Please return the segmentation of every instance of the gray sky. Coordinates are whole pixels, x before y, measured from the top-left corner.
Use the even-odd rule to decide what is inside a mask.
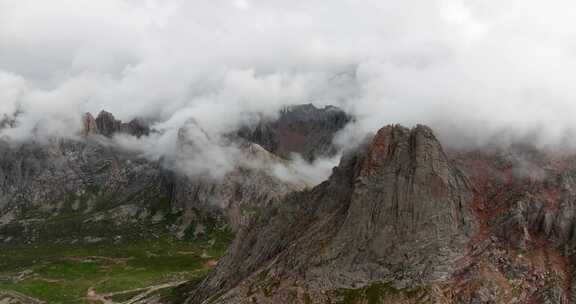
[[[529,0],[361,0],[213,0],[209,1],[183,0],[144,1],[136,0],[0,0],[0,115],[11,115],[17,108],[23,112],[15,129],[5,130],[3,134],[16,139],[28,138],[30,134],[72,136],[78,131],[81,113],[105,109],[124,119],[140,116],[153,116],[165,122],[160,126],[168,130],[178,127],[192,117],[207,131],[217,135],[245,121],[252,111],[272,115],[280,106],[308,102],[339,105],[359,116],[359,122],[347,134],[362,134],[389,123],[432,125],[448,145],[470,145],[528,137],[540,144],[557,145],[576,132],[576,91],[573,83],[576,75],[576,2],[560,0],[543,1]],[[344,145],[350,138],[343,135]]]

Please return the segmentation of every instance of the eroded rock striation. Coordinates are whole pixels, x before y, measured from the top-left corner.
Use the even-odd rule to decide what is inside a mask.
[[[574,280],[575,251],[576,243],[574,239],[576,220],[574,204],[576,197],[576,159],[572,156],[549,151],[542,151],[523,145],[492,151],[454,153],[452,157],[455,164],[469,176],[475,188],[474,211],[479,222],[480,229],[469,246],[467,257],[469,264],[455,279],[449,297],[456,303],[573,303],[576,299]]]
[[[276,206],[268,209],[259,221],[241,230],[226,256],[206,279],[186,294],[188,303],[506,303],[573,303],[576,299],[575,267],[576,263],[576,156],[536,149],[526,144],[481,150],[444,152],[429,128],[420,126],[410,130],[399,126],[390,126],[382,129],[362,148],[345,156],[329,180],[311,190],[292,194]]]
[[[110,137],[118,133],[122,133],[138,137],[150,134],[150,127],[146,122],[138,118],[134,119],[127,123],[121,121],[116,119],[113,114],[106,111],[101,111],[96,118],[90,113],[86,113],[83,117],[83,128],[82,133],[84,136],[93,135],[102,135],[108,137]]]
[[[337,298],[341,290],[365,287],[377,283],[391,283],[390,289],[411,291],[405,295],[433,301],[432,295],[423,291],[430,283],[448,281],[460,268],[458,261],[464,257],[467,245],[478,228],[471,206],[473,195],[472,186],[460,171],[453,167],[429,128],[420,126],[411,130],[400,126],[389,126],[380,130],[365,148],[346,156],[334,171],[330,179],[311,190],[292,194],[265,214],[261,221],[241,231],[226,257],[220,262],[217,268],[189,297],[188,303],[202,303],[214,300],[223,303],[320,303]]]
[[[356,150],[347,152],[328,180],[311,189],[277,178],[270,170],[292,152],[302,153],[309,160],[333,155],[332,138],[350,119],[335,108],[320,109],[307,105],[285,110],[277,121],[268,122],[222,137],[244,161],[218,179],[186,174],[176,169],[178,160],[150,160],[113,145],[115,135],[142,137],[153,132],[142,119],[125,124],[104,111],[95,117],[87,113],[83,118],[84,128],[79,139],[44,139],[40,142],[13,143],[0,139],[0,242],[13,243],[55,242],[60,244],[77,243],[119,242],[129,239],[157,237],[160,228],[180,239],[207,239],[226,230],[237,234],[228,253],[203,281],[179,286],[177,299],[157,294],[141,299],[141,303],[460,303],[572,303],[576,301],[576,159],[574,155],[536,149],[526,144],[467,151],[445,151],[428,127],[387,126],[381,129]],[[198,155],[206,142],[213,141],[197,124],[191,123],[178,132],[178,148],[183,155]],[[0,128],[10,128],[15,121],[5,119]]]
[[[0,140],[0,242],[24,242],[28,243],[54,241],[64,243],[89,242],[106,242],[145,237],[167,231],[179,238],[205,237],[219,229],[235,230],[251,221],[257,214],[257,207],[275,202],[289,192],[301,189],[301,187],[279,179],[263,168],[239,166],[218,180],[176,172],[165,165],[166,159],[150,160],[132,152],[125,151],[114,145],[110,138],[117,134],[144,136],[150,132],[149,127],[137,119],[127,124],[117,120],[110,113],[102,112],[95,118],[89,113],[83,117],[84,126],[81,139],[53,139],[15,143]],[[253,158],[255,162],[265,162],[271,165],[281,160],[255,144],[245,143],[239,146],[239,152]]]
[[[333,157],[338,151],[334,145],[333,140],[338,131],[342,130],[348,123],[352,121],[352,117],[347,114],[342,110],[333,106],[327,106],[322,109],[310,104],[287,107],[281,111],[277,120],[264,120],[253,126],[241,128],[238,133],[240,137],[244,138],[251,142],[257,143],[272,153],[284,157],[289,157],[291,152],[301,154],[304,159],[311,161],[321,157]]]

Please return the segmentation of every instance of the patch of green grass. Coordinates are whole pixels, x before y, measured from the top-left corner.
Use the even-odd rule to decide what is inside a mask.
[[[84,281],[82,282],[75,282],[71,283],[67,282],[50,282],[38,279],[32,279],[14,284],[0,284],[0,289],[13,290],[45,301],[49,303],[78,303],[86,293],[86,288],[89,288],[89,282]]]
[[[0,245],[0,277],[8,276],[17,277],[25,270],[26,274],[21,281],[5,281],[0,284],[0,289],[16,291],[51,303],[82,303],[90,287],[100,294],[143,288],[164,283],[191,280],[198,280],[204,277],[211,267],[208,261],[219,258],[225,251],[226,235],[223,231],[222,234],[211,234],[208,239],[196,242],[174,240],[167,237],[157,240],[126,243],[119,245],[108,244],[104,245],[62,245],[46,244],[24,245]],[[217,239],[225,236],[225,240]],[[131,294],[118,296],[127,297]]]
[[[89,279],[99,277],[102,273],[101,265],[91,260],[83,261],[65,261],[53,261],[42,267],[38,267],[35,273],[43,277],[54,279],[68,280]]]
[[[111,297],[109,298],[115,302],[119,302],[119,303],[127,301],[140,294],[140,291],[132,291],[134,292],[130,292],[119,294]]]
[[[203,234],[197,236],[193,233],[197,223],[193,223],[182,241],[175,239],[172,227],[183,214],[171,212],[169,200],[154,188],[120,197],[113,193],[107,193],[97,188],[89,188],[79,194],[71,193],[52,205],[60,206],[58,211],[44,211],[32,207],[24,211],[23,219],[41,218],[45,220],[25,223],[17,223],[0,228],[0,234],[14,237],[10,243],[0,243],[0,290],[13,290],[52,303],[84,303],[87,290],[92,289],[99,293],[108,293],[142,288],[165,283],[202,279],[210,269],[214,259],[218,259],[225,254],[233,236],[229,228],[223,224],[223,220],[198,211],[198,221],[206,227]],[[135,204],[149,212],[149,217],[137,218],[134,222],[124,223],[113,218],[116,207],[123,205],[130,206]],[[158,212],[165,216],[155,222],[150,218]],[[97,243],[90,243],[90,238],[102,240]],[[98,221],[86,221],[101,215]],[[117,297],[129,297],[129,293]]]

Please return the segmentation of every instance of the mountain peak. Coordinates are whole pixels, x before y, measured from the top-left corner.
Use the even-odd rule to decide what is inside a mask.
[[[262,120],[258,124],[251,126],[245,126],[239,130],[238,135],[247,140],[259,144],[267,150],[282,157],[289,158],[291,153],[296,153],[301,154],[303,158],[309,161],[313,161],[318,158],[335,156],[338,151],[333,142],[336,133],[344,128],[352,119],[347,113],[337,107],[329,106],[322,108],[318,108],[311,104],[305,104],[303,105],[295,105],[281,109],[279,113],[279,118],[273,121],[267,120]]]
[[[402,161],[407,162],[406,157],[410,156],[414,162],[419,162],[432,160],[432,157],[439,158],[447,162],[446,158],[439,142],[430,128],[423,125],[419,125],[411,129],[398,125],[388,125],[378,130],[367,147],[363,155],[363,160],[358,171],[360,176],[369,176],[378,174],[378,171],[392,161]],[[421,164],[413,164],[415,168]],[[435,154],[431,157],[429,154]]]
[[[121,127],[122,123],[121,121],[115,119],[114,115],[112,113],[102,110],[96,118],[96,123],[101,134],[108,137],[119,131]]]
[[[149,134],[150,130],[148,125],[140,119],[136,118],[127,123],[122,122],[121,120],[117,120],[113,114],[104,110],[102,110],[95,119],[91,113],[85,113],[83,117],[83,124],[81,133],[83,136],[98,135],[102,135],[107,137],[111,137],[118,133],[124,133],[139,137],[145,135]]]
[[[214,272],[197,290],[196,299],[223,292],[229,292],[221,299],[223,303],[240,303],[245,294],[244,288],[260,284],[284,286],[275,291],[270,303],[282,303],[291,302],[284,298],[291,286],[310,291],[313,298],[320,297],[341,288],[355,288],[371,282],[391,282],[404,288],[417,288],[430,282],[449,279],[458,269],[456,261],[462,258],[466,246],[476,228],[476,223],[471,210],[473,192],[467,181],[459,171],[451,166],[439,143],[429,128],[421,125],[411,129],[397,125],[381,128],[366,147],[346,156],[328,181],[310,190],[288,197],[258,223],[244,231],[231,247],[231,251]],[[267,291],[260,295],[253,290],[255,302],[265,299]],[[253,281],[255,277],[267,283]],[[202,302],[191,298],[191,303]]]
[[[84,114],[83,119],[83,124],[82,135],[85,136],[97,134],[99,133],[97,124],[95,119],[91,113],[88,112]]]

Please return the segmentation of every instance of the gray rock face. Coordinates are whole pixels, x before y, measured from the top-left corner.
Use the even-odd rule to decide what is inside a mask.
[[[263,220],[241,231],[229,252],[216,269],[189,297],[188,303],[199,303],[216,299],[223,303],[290,303],[311,301],[322,302],[328,293],[345,288],[357,288],[377,282],[393,282],[396,289],[414,289],[432,282],[446,280],[458,270],[456,262],[464,255],[465,247],[477,228],[470,206],[473,196],[471,185],[459,171],[451,166],[439,143],[428,128],[420,126],[411,130],[396,126],[382,128],[363,150],[346,156],[328,181],[309,191],[294,193],[263,216]]]
[[[118,120],[110,113],[103,111],[96,117],[88,113],[83,116],[83,139],[77,141],[71,140],[49,139],[42,142],[29,142],[17,145],[0,140],[0,241],[18,241],[31,242],[44,239],[60,239],[70,241],[86,238],[94,239],[129,230],[142,220],[165,226],[180,237],[206,230],[197,227],[206,227],[205,222],[227,225],[235,230],[251,222],[260,216],[259,207],[274,204],[289,192],[301,189],[303,185],[295,185],[272,176],[266,168],[239,166],[220,180],[187,176],[169,171],[165,167],[165,160],[151,162],[130,153],[116,149],[108,138],[120,133],[140,137],[153,132],[144,121],[137,119],[127,123]],[[272,166],[283,161],[255,144],[247,142],[240,144],[240,152],[256,163],[265,163]],[[71,219],[55,227],[48,224],[59,218]],[[12,127],[11,120],[3,118],[0,128]],[[195,153],[193,148],[183,152]]]
[[[4,115],[0,117],[0,130],[4,128],[11,127],[14,125],[14,120],[13,118],[8,116],[5,113]]]
[[[300,153],[307,161],[312,161],[317,158],[334,156],[338,150],[333,144],[333,140],[336,133],[345,127],[352,119],[352,118],[339,108],[331,106],[323,108],[318,108],[311,104],[306,105],[292,106],[281,111],[280,116],[277,120],[271,121],[263,121],[254,126],[242,128],[238,133],[240,137],[244,138],[251,142],[257,143],[269,151],[282,157],[288,157],[290,153]]]
[[[102,110],[95,119],[90,113],[86,113],[83,118],[83,135],[102,135],[106,137],[110,137],[117,133],[124,133],[138,137],[150,134],[150,128],[142,119],[134,119],[127,123],[121,121],[116,119],[113,114]]]
[[[529,147],[512,147],[504,151],[455,153],[452,157],[454,161],[469,177],[475,188],[474,211],[479,222],[479,233],[475,235],[467,253],[468,266],[454,278],[458,286],[451,295],[454,302],[459,303],[571,303],[575,301],[574,272],[576,243],[574,237],[576,221],[574,205],[576,184],[575,175],[576,162],[573,156],[543,152]]]
[[[0,144],[0,217],[12,219],[0,225],[0,238],[28,242],[44,239],[51,239],[54,233],[65,237],[72,230],[81,233],[77,226],[83,222],[79,219],[84,215],[96,213],[98,208],[112,209],[122,204],[135,204],[145,206],[154,201],[164,199],[159,166],[116,151],[97,141],[88,140],[84,142],[64,141],[57,140],[46,144],[27,143],[16,147],[4,142]],[[47,220],[65,214],[77,216],[79,221],[58,231],[42,228]],[[86,234],[91,225],[86,225]]]
[[[410,130],[396,125],[383,128],[361,148],[345,155],[329,180],[311,189],[279,180],[265,168],[284,162],[269,150],[285,156],[289,151],[302,153],[309,159],[329,155],[334,147],[323,138],[332,138],[347,120],[336,110],[304,106],[284,112],[278,122],[265,123],[240,135],[266,145],[268,151],[259,145],[230,136],[224,139],[234,143],[245,159],[252,160],[260,166],[238,166],[219,180],[179,174],[166,169],[168,160],[150,161],[114,147],[110,138],[119,133],[141,137],[152,131],[141,120],[123,124],[106,111],[95,117],[86,113],[82,140],[52,139],[15,145],[0,139],[0,242],[34,242],[85,243],[118,241],[147,236],[147,227],[160,227],[180,238],[199,238],[222,226],[232,227],[237,236],[227,255],[204,281],[186,291],[187,303],[512,303],[571,303],[576,301],[576,157],[539,151],[525,146],[496,151],[444,152],[429,128],[420,126]],[[200,153],[203,141],[180,142],[184,153]],[[192,138],[184,132],[204,132],[197,129],[179,131],[182,141]],[[10,128],[13,122],[0,119],[0,128]],[[159,293],[153,303],[166,302]]]
[[[122,124],[120,121],[116,120],[112,113],[106,112],[107,111],[102,111],[95,120],[98,130],[102,135],[106,136],[110,136],[120,130]]]
[[[117,121],[110,114],[102,113],[95,119],[87,113],[84,118],[84,138],[78,141],[53,139],[44,143],[30,142],[16,145],[0,140],[0,241],[23,242],[50,241],[72,242],[85,239],[109,241],[113,237],[131,235],[137,237],[142,234],[134,228],[152,226],[163,227],[181,238],[210,232],[214,225],[229,226],[235,229],[249,222],[255,215],[254,208],[274,202],[287,193],[300,188],[273,177],[263,169],[239,167],[218,181],[205,178],[194,178],[167,171],[161,162],[149,161],[134,154],[118,150],[107,137],[119,132],[131,134],[135,136],[142,135],[137,123],[124,124]],[[258,156],[252,155],[256,148],[249,144],[242,152],[267,161],[280,161],[260,147]]]
[[[279,205],[265,213],[261,221],[241,230],[229,253],[210,276],[190,293],[188,303],[527,303],[571,303],[575,301],[576,227],[576,158],[568,155],[546,153],[526,146],[497,151],[452,152],[447,156],[428,128],[420,127],[410,130],[399,127],[387,127],[380,130],[364,150],[346,156],[328,181],[309,191],[292,194]]]
[[[95,119],[91,113],[86,113],[83,117],[83,126],[82,135],[85,136],[99,134],[98,126]]]
[[[242,167],[237,168],[220,179],[213,179],[202,176],[183,176],[172,172],[170,179],[170,195],[173,208],[184,211],[192,209],[219,215],[224,217],[227,224],[235,231],[249,224],[261,214],[261,209],[278,203],[286,194],[303,189],[302,185],[284,181],[272,175],[267,168],[282,162],[279,158],[271,154],[258,145],[251,143],[244,143],[240,147],[245,157],[258,162],[262,167],[258,168]]]

